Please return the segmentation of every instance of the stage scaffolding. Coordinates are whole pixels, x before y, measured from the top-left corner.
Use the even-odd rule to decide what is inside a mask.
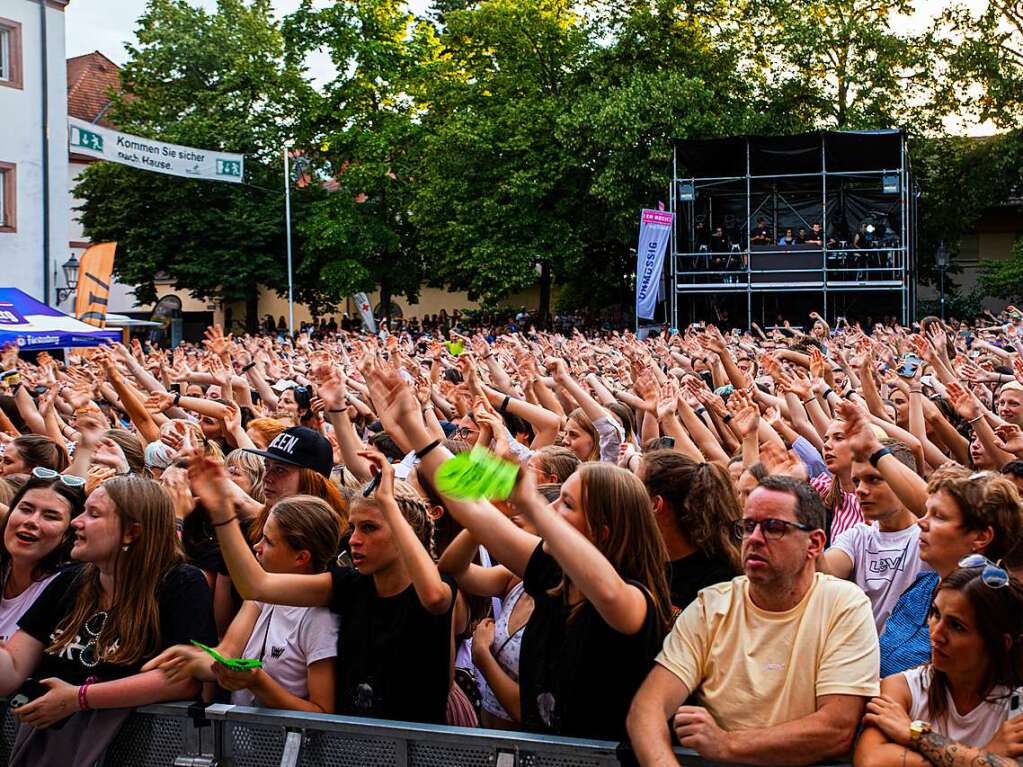
[[[904,132],[896,130],[854,132],[826,132],[774,137],[748,136],[709,140],[675,140],[670,207],[676,214],[670,245],[667,300],[664,309],[676,328],[714,315],[725,304],[749,323],[774,324],[765,307],[795,311],[800,304],[811,305],[831,322],[845,314],[895,314],[906,325],[914,313],[914,269],[916,205]],[[812,231],[814,222],[821,225],[820,244],[778,244],[786,229]],[[770,233],[768,242],[755,242],[759,218]]]

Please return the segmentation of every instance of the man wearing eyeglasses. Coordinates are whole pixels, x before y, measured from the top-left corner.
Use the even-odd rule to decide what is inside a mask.
[[[815,571],[815,562],[825,546],[825,511],[818,495],[808,484],[785,477],[767,477],[748,497],[743,517],[734,530],[741,540],[744,575],[702,590],[677,620],[654,667],[634,699],[628,719],[629,734],[639,762],[645,766],[676,767],[670,734],[709,761],[770,765],[806,765],[848,754],[867,699],[879,692],[879,651],[869,599],[853,584]]]

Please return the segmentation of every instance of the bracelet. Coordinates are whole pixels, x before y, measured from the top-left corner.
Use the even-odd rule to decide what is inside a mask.
[[[222,527],[229,524],[234,521],[238,520],[238,515],[236,514],[225,520],[218,523],[213,523],[210,525],[214,528]]]
[[[871,455],[868,460],[871,466],[876,469],[880,459],[887,455],[892,455],[892,450],[887,447],[882,447]]]
[[[697,408],[694,412],[697,416],[702,416],[705,412],[706,414],[706,408],[701,406],[702,407]]]
[[[507,411],[507,407],[509,403],[510,399],[510,395],[506,395],[501,405],[498,410],[501,414],[505,414]]]
[[[422,461],[425,456],[441,444],[441,440],[437,439],[432,442],[420,450],[417,450],[415,454],[418,460]]]
[[[90,685],[97,681],[97,676],[88,676],[83,683],[78,689],[78,704],[80,710],[91,710],[87,700],[87,691]]]
[[[172,406],[174,407],[178,407],[180,400],[182,395],[181,395],[180,391],[176,392],[174,397]]]
[[[340,409],[328,409],[327,412],[330,413],[343,413],[347,411],[345,407]]]
[[[982,414],[972,419],[970,419],[966,422],[972,424],[984,418],[984,414]]]
[[[241,373],[246,373],[252,369],[256,366],[256,362],[253,361],[246,365],[241,368]]]
[[[922,388],[910,388],[910,393],[922,393]]]
[[[175,518],[175,525],[176,531],[180,533],[183,532],[184,524],[184,520],[180,518]]]
[[[804,406],[808,404],[816,399],[817,398],[812,396],[806,400],[801,401],[801,402]]]
[[[825,390],[824,394],[824,398],[827,399],[831,394],[835,394],[834,390],[829,387]]]

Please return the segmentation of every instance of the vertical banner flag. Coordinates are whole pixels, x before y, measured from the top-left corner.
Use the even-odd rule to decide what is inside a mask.
[[[74,314],[80,321],[101,328],[105,327],[115,252],[117,243],[111,242],[91,245],[81,257],[80,262]]]
[[[372,311],[371,304],[366,294],[361,292],[353,294],[353,298],[357,306],[362,319],[369,331],[373,334],[377,333],[376,323]]]
[[[673,221],[673,213],[669,212],[644,209],[642,213],[637,255],[636,280],[636,318],[653,319],[660,285],[666,246],[668,242]]]

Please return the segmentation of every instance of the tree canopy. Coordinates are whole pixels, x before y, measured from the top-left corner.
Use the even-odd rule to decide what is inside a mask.
[[[952,5],[929,28],[916,33],[897,31],[914,10],[912,0],[666,0],[621,3],[599,0],[437,0],[419,16],[402,0],[357,0],[326,4],[306,0],[287,18],[274,19],[269,0],[218,0],[215,12],[202,11],[183,0],[150,0],[122,75],[124,91],[109,116],[121,129],[174,142],[246,154],[246,186],[185,181],[103,163],[88,168],[79,190],[87,236],[120,241],[117,271],[144,302],[155,296],[154,275],[164,272],[199,297],[221,301],[251,300],[259,285],[285,288],[281,148],[290,141],[300,168],[293,178],[297,295],[316,309],[328,309],[353,291],[380,289],[383,305],[399,293],[414,301],[423,283],[466,291],[488,303],[539,282],[545,298],[557,284],[565,305],[595,308],[629,304],[638,209],[667,200],[672,138],[794,132],[820,128],[859,129],[902,127],[909,130],[921,189],[921,275],[928,279],[930,255],[939,240],[951,245],[1019,181],[1018,166],[1023,96],[1023,20],[1013,4],[991,0],[980,14]],[[990,121],[1007,132],[988,143],[947,136],[944,127],[951,117]],[[336,74],[313,87],[304,63],[314,54],[328,54]]]

